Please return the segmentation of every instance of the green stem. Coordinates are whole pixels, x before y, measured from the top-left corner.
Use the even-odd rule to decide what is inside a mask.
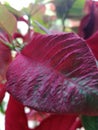
[[[14,50],[15,49],[13,45],[8,42],[6,42],[2,39],[0,37],[0,40],[1,42],[12,50]]]
[[[48,29],[43,26],[37,21],[34,20],[34,21],[40,29],[44,31],[45,33],[50,34],[52,33],[48,30]]]

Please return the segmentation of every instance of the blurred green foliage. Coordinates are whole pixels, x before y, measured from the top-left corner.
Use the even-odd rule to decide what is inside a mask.
[[[76,0],[71,9],[70,8],[69,16],[73,18],[80,19],[82,17],[83,17],[84,14],[83,9],[84,8],[85,0]]]
[[[41,33],[44,33],[34,22],[35,19],[37,21],[45,27],[49,29],[53,24],[55,25],[59,18],[60,20],[61,18],[63,31],[66,29],[63,27],[65,24],[65,20],[69,18],[73,20],[77,20],[80,21],[84,14],[83,10],[85,2],[85,0],[50,0],[50,2],[49,1],[44,4],[42,4],[46,1],[44,0],[36,0],[34,5],[34,2],[32,5],[32,3],[26,8],[22,7],[24,8],[20,11],[18,11],[9,5],[9,3],[7,3],[5,4],[8,10],[12,13],[17,17],[24,16],[22,15],[27,15],[30,21],[31,26],[33,26],[34,30]],[[47,4],[50,3],[51,3],[55,5],[56,9],[55,11],[54,9],[55,14],[57,14],[55,21],[50,15],[46,15],[45,12],[46,7],[45,9],[46,4]],[[76,26],[75,29],[76,30],[77,30]]]
[[[84,7],[85,0],[55,0],[55,2],[54,2],[56,6],[56,10],[58,18],[63,18],[64,15],[68,17],[77,17],[78,18],[82,16],[83,15],[83,11],[82,11]]]

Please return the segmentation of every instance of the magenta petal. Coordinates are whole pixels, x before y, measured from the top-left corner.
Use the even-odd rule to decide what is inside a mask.
[[[26,46],[22,52],[22,54],[18,55],[14,61],[10,64],[7,74],[7,83],[6,87],[7,89],[11,94],[25,105],[41,111],[61,113],[67,113],[98,114],[98,71],[95,60],[84,40],[79,37],[75,34],[71,33],[66,34],[64,33],[65,34],[51,35],[47,35],[35,34],[33,37],[32,41]]]

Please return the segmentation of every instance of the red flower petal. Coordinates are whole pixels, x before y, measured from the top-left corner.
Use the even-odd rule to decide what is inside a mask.
[[[76,130],[76,129],[81,127],[81,123],[79,118],[76,117],[78,116],[72,115],[51,115],[51,116],[42,121],[40,125],[33,130]]]
[[[31,38],[32,40],[32,37],[34,33],[34,31],[33,30],[29,30],[29,32],[27,34],[23,35],[19,33],[14,33],[13,35],[13,39],[19,38],[23,39],[23,41],[26,45],[26,41],[27,43]]]
[[[96,64],[95,60],[85,42],[77,35],[72,33],[67,33],[69,34],[47,35],[36,34],[33,38],[31,43],[25,47],[21,54],[17,56],[10,66],[7,73],[7,90],[25,105],[36,109],[41,111],[61,113],[67,113],[98,114],[98,87],[97,89],[98,83],[98,73]]]
[[[5,93],[5,85],[4,84],[0,84],[0,103],[1,103],[4,97]]]
[[[26,114],[25,116],[24,110],[24,106],[16,100],[11,96],[10,95],[10,99],[7,107],[6,113],[5,124],[5,130],[28,130],[27,121]]]
[[[94,55],[98,61],[98,31],[95,33],[88,39],[86,41],[89,46],[94,54]]]

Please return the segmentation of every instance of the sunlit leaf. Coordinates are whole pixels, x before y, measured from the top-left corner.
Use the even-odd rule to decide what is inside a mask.
[[[14,16],[15,15],[13,15],[7,10],[5,6],[0,4],[0,27],[6,31],[9,35],[12,35],[15,31],[16,33],[17,27],[17,22]]]
[[[9,40],[6,34],[2,32],[1,34],[0,32],[0,81],[1,83],[4,79],[5,81],[5,77],[7,69],[7,68],[12,59],[11,56],[11,52],[9,47],[3,44],[1,40],[4,40],[2,41],[8,42]]]
[[[6,2],[5,5],[5,6],[8,10],[10,12],[16,16],[17,17],[21,17],[23,15],[22,12],[17,10],[9,5],[10,4]]]

